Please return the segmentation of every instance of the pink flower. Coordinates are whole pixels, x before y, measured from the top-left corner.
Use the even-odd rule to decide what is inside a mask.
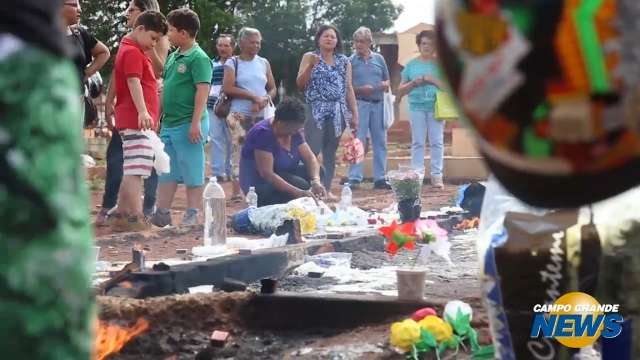
[[[426,219],[428,220],[417,220],[415,223],[415,230],[417,235],[425,240],[425,237],[433,236],[436,240],[440,239],[447,238],[448,232],[440,227],[435,220]]]

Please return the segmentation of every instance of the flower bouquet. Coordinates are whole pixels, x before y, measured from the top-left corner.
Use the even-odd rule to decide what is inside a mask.
[[[419,219],[421,211],[421,192],[424,175],[422,171],[415,170],[409,167],[402,167],[398,170],[389,171],[388,177],[398,205],[398,210],[401,222],[411,222]]]
[[[473,359],[494,359],[494,346],[479,346],[477,331],[471,327],[473,313],[470,305],[456,299],[446,304],[442,318],[438,317],[436,311],[431,308],[420,309],[413,314],[411,318],[392,324],[390,331],[390,344],[405,352],[407,360],[417,360],[427,353],[434,350],[437,358],[448,350],[453,351],[457,354],[461,347],[466,351],[465,342],[468,342]]]

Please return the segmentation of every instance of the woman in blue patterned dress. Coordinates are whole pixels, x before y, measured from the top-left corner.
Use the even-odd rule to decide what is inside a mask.
[[[322,180],[329,200],[336,199],[331,193],[331,183],[334,178],[336,154],[340,138],[348,121],[353,129],[358,129],[358,116],[355,96],[352,85],[352,71],[350,61],[342,52],[342,42],[338,31],[333,25],[322,25],[318,30],[315,36],[316,51],[305,53],[301,61],[297,81],[298,87],[305,92],[306,100],[311,109],[312,121],[305,129],[305,136],[315,155],[322,154],[322,159],[326,174]]]

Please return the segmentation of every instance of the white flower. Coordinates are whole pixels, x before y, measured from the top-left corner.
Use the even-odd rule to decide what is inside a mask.
[[[462,315],[469,315],[469,322],[472,319],[473,313],[471,306],[468,304],[459,300],[454,300],[448,302],[445,307],[444,312],[444,318],[454,320],[457,318],[459,310]]]

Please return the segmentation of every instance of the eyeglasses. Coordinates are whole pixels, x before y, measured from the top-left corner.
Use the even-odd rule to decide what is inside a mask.
[[[80,7],[80,4],[77,2],[73,3],[71,2],[67,2],[63,4],[66,6],[68,6],[76,8]]]

